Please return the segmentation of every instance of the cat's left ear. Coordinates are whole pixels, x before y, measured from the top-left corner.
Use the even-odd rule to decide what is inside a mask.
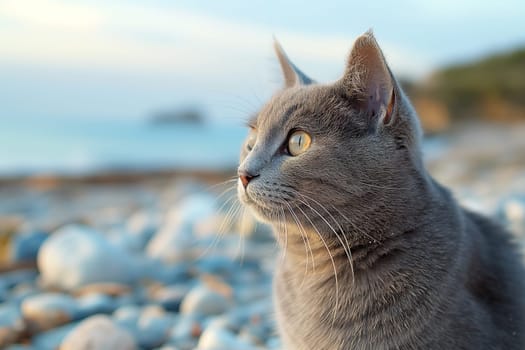
[[[356,100],[361,110],[365,111],[372,122],[382,123],[384,125],[391,123],[396,101],[395,85],[395,81],[392,75],[380,48],[371,31],[368,31],[357,39],[350,54],[344,76],[342,82],[347,93]]]
[[[312,84],[314,81],[307,76],[292,63],[281,46],[278,41],[274,37],[274,48],[280,64],[284,77],[285,87],[291,87],[299,85],[305,85]]]

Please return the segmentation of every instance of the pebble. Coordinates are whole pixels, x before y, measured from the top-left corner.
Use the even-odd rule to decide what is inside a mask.
[[[188,315],[182,315],[177,318],[170,332],[168,343],[171,343],[185,349],[188,348],[192,349],[195,347],[199,337],[202,331],[201,321],[201,317],[193,314]]]
[[[22,316],[19,309],[18,305],[8,304],[5,303],[0,305],[0,348],[3,348],[12,343],[16,341],[19,335],[23,330],[23,325]]]
[[[100,283],[94,283],[83,286],[76,289],[72,292],[74,295],[81,296],[93,294],[103,294],[114,297],[123,296],[121,295],[127,294],[131,292],[131,288],[127,285],[118,283],[110,282],[104,282]]]
[[[525,235],[525,195],[518,195],[516,194],[503,199],[499,204],[497,214],[500,219],[508,225],[510,230],[519,235],[523,238]]]
[[[85,350],[89,349],[228,350],[281,349],[282,345],[275,331],[271,292],[271,277],[277,260],[274,239],[268,227],[259,225],[254,234],[241,237],[236,230],[250,229],[253,222],[246,220],[240,225],[219,229],[226,213],[219,214],[217,210],[220,204],[213,195],[193,186],[178,183],[146,192],[133,188],[116,194],[113,186],[90,188],[86,192],[76,191],[61,193],[54,201],[46,191],[28,195],[26,201],[33,205],[38,200],[38,216],[29,212],[24,217],[23,231],[10,240],[7,251],[10,261],[37,261],[39,270],[23,270],[0,274],[0,348],[12,350]],[[496,211],[500,219],[525,240],[525,190],[524,173],[520,173],[514,186],[496,196],[488,195],[488,180],[464,187],[459,196],[465,204],[492,214]],[[59,226],[63,223],[83,221],[91,226],[75,225]],[[56,205],[65,201],[72,201],[61,208]],[[108,203],[117,194],[118,203]],[[227,231],[218,240],[217,231]],[[52,233],[50,228],[62,227]],[[12,344],[19,340],[25,344]],[[502,197],[500,204],[495,200]]]
[[[137,329],[136,336],[138,345],[143,348],[150,348],[157,347],[163,344],[169,336],[172,325],[173,327],[174,319],[173,315],[167,313],[160,307],[153,305],[145,307],[144,308],[137,321],[136,328]]]
[[[76,300],[68,295],[56,293],[46,293],[29,297],[22,302],[21,307],[22,313],[30,328],[39,331],[47,330],[72,321],[76,318],[78,307]]]
[[[131,215],[127,221],[126,227],[128,234],[135,238],[139,248],[143,249],[157,230],[160,224],[161,220],[161,216],[158,212],[151,210],[148,211],[144,210],[142,211],[138,211]]]
[[[203,250],[198,244],[198,237],[208,236],[216,232],[216,227],[215,222],[211,225],[206,226],[202,223],[208,221],[213,221],[217,210],[214,199],[209,195],[201,194],[197,194],[188,197],[175,207],[170,210],[167,215],[166,221],[156,234],[151,239],[146,248],[146,252],[148,256],[162,260],[166,262],[171,263],[187,260],[195,260]]]
[[[11,289],[10,298],[11,301],[19,305],[21,304],[23,300],[27,299],[28,297],[36,295],[42,292],[37,288],[35,284],[30,282],[22,282]]]
[[[189,292],[183,300],[181,306],[181,314],[190,314],[205,315],[207,316],[220,314],[228,310],[232,303],[230,299],[226,298],[223,294],[219,293],[204,285],[197,285]]]
[[[141,313],[141,308],[136,305],[125,305],[127,306],[122,306],[115,310],[113,314],[113,319],[120,327],[124,328],[133,334],[136,330],[136,326]]]
[[[190,289],[190,287],[186,285],[182,284],[174,284],[176,285],[161,286],[156,288],[150,292],[150,300],[157,303],[163,307],[167,311],[175,312],[179,312],[180,306],[183,299],[186,295]]]
[[[117,307],[116,303],[114,302],[113,298],[108,295],[104,294],[90,294],[77,299],[77,303],[76,318],[81,319],[96,314],[108,314],[113,312]]]
[[[2,285],[2,288],[8,288],[6,289],[12,288],[23,283],[30,282],[34,281],[38,275],[37,271],[30,269],[25,270],[20,270],[4,273],[0,273],[0,285]]]
[[[234,350],[251,350],[257,348],[253,345],[244,340],[237,338],[235,334],[228,330],[216,327],[208,327],[202,334],[199,340],[197,350],[219,350],[223,349]]]
[[[277,337],[275,336],[273,336],[269,338],[266,343],[266,347],[269,349],[280,349],[282,348],[282,344],[281,340]]]
[[[137,346],[131,334],[116,325],[108,316],[102,315],[96,315],[84,320],[67,335],[60,345],[60,350],[91,350],[95,349],[100,350],[136,350]]]
[[[8,301],[9,295],[9,289],[5,284],[1,283],[0,284],[0,303],[5,303],[3,302]]]
[[[173,227],[169,224],[162,227],[153,237],[146,248],[146,252],[147,256],[157,259],[167,263],[175,263],[188,260],[192,260],[197,256],[198,252],[196,251],[199,247],[194,237],[189,229],[184,227]]]
[[[138,277],[136,266],[137,264],[133,257],[123,250],[110,244],[101,233],[87,227],[76,225],[71,225],[62,228],[55,232],[42,246],[38,255],[38,265],[43,282],[47,285],[69,290],[93,283],[102,282],[110,282],[127,284],[135,281]]]
[[[26,232],[18,233],[11,242],[9,256],[11,262],[31,262],[36,261],[37,255],[40,248],[44,241],[48,238],[48,234],[44,232],[40,231],[32,231]]]
[[[243,304],[247,304],[252,303],[258,300],[266,298],[268,295],[268,291],[271,290],[271,285],[270,281],[263,281],[263,282],[248,284],[243,284],[235,289],[235,299],[239,302]]]
[[[271,331],[269,328],[262,324],[247,324],[240,330],[239,335],[239,339],[244,339],[250,343],[259,345],[263,345],[268,337]]]
[[[64,338],[76,327],[78,323],[74,322],[55,328],[46,331],[41,333],[36,334],[33,338],[32,344],[36,350],[54,350],[59,349],[59,347]]]
[[[16,305],[4,303],[5,304],[0,304],[0,329],[7,327],[11,328],[16,326],[17,324],[21,322],[21,314],[18,306]]]
[[[162,349],[166,350],[255,349],[256,345],[265,345],[271,333],[267,321],[250,322],[254,318],[261,319],[269,316],[260,311],[261,307],[271,308],[271,304],[264,303],[271,291],[269,273],[261,269],[259,257],[266,254],[246,238],[246,257],[241,263],[239,259],[239,235],[227,235],[216,243],[217,220],[215,200],[207,194],[194,194],[174,206],[166,203],[166,216],[152,205],[147,209],[139,209],[126,220],[120,221],[113,214],[98,222],[96,214],[91,214],[93,227],[78,225],[65,226],[48,235],[32,253],[37,259],[40,274],[33,270],[18,271],[0,275],[0,297],[8,302],[0,305],[0,348],[18,341],[15,329],[28,330],[31,338],[30,349],[54,350],[87,349],[89,343],[93,349]],[[216,249],[209,249],[213,243]]]
[[[238,272],[239,264],[228,257],[221,255],[213,255],[209,254],[196,261],[195,267],[200,274],[209,274],[220,275],[226,277],[230,277],[233,272]]]

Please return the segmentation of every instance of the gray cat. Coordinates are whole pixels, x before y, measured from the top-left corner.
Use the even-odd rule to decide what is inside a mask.
[[[368,32],[357,39],[350,54],[344,76],[333,84],[317,84],[296,68],[276,43],[276,50],[284,75],[286,86],[273,97],[250,123],[251,131],[243,147],[239,169],[238,193],[241,201],[252,210],[259,219],[272,225],[284,257],[276,270],[274,290],[278,328],[286,350],[328,349],[525,349],[524,272],[519,254],[506,231],[488,219],[459,207],[450,192],[434,181],[424,168],[421,153],[421,132],[416,114],[390,71],[372,33]]]

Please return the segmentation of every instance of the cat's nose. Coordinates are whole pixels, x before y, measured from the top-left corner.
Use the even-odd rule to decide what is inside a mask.
[[[240,180],[244,188],[246,188],[251,180],[259,175],[254,175],[244,170],[239,170],[238,173]]]

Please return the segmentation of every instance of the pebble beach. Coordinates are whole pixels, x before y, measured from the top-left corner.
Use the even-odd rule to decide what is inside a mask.
[[[89,349],[116,350],[149,349],[178,350],[244,350],[281,348],[273,317],[271,287],[273,270],[279,262],[279,251],[268,227],[257,224],[238,204],[235,197],[235,183],[222,175],[213,181],[179,176],[147,177],[129,182],[21,183],[0,186],[0,348],[12,350],[80,350]],[[514,232],[517,242],[525,246],[525,127],[487,127],[457,131],[444,138],[429,141],[425,156],[429,170],[439,181],[451,188],[460,202],[465,206],[493,217]]]

